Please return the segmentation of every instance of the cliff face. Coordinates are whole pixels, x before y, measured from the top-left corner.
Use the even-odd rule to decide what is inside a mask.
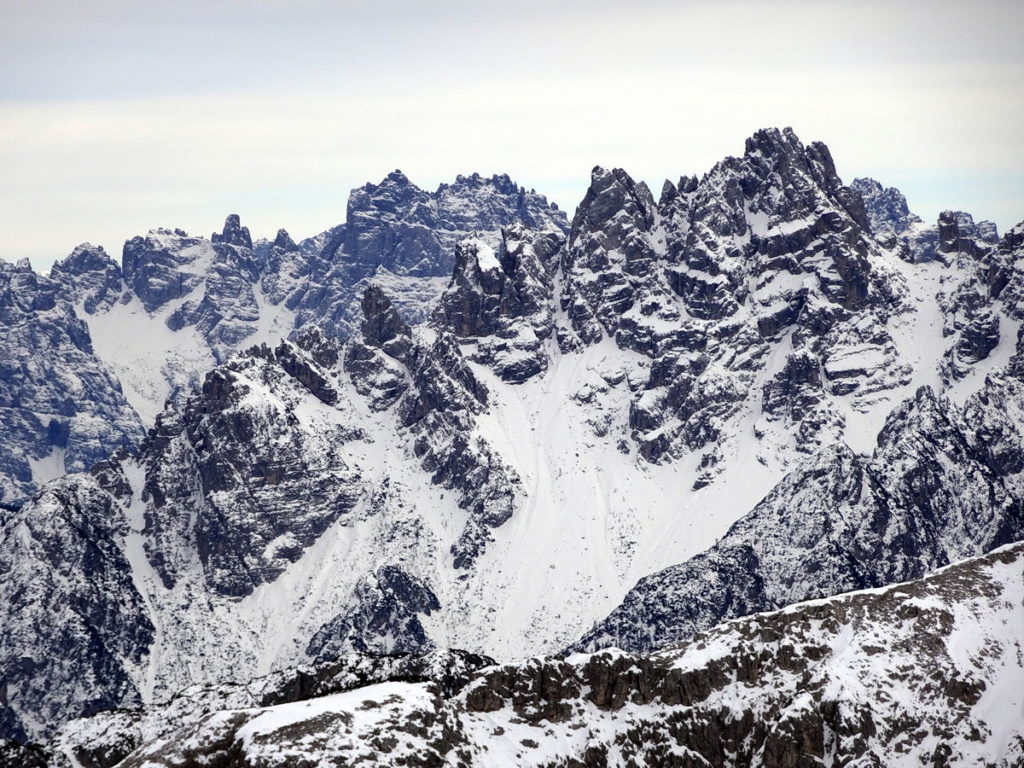
[[[351,192],[346,223],[296,244],[283,229],[271,240],[254,240],[237,215],[227,216],[223,229],[207,238],[164,227],[126,241],[119,265],[102,248],[83,243],[54,265],[48,277],[34,273],[27,263],[0,267],[0,346],[5,362],[0,374],[0,429],[13,448],[0,462],[0,503],[19,506],[44,482],[67,472],[83,471],[121,446],[136,447],[168,399],[180,405],[209,369],[252,344],[276,343],[309,324],[345,339],[354,333],[360,321],[359,300],[368,284],[383,284],[408,320],[418,324],[430,315],[452,272],[455,243],[471,234],[497,248],[503,226],[522,226],[537,236],[548,235],[557,248],[568,225],[565,215],[539,195],[518,186],[506,176],[465,176],[432,192],[419,189],[398,171],[378,185],[369,184]]]
[[[88,327],[76,313],[76,297],[65,292],[59,280],[36,274],[26,260],[14,265],[0,262],[0,430],[5,448],[0,454],[0,506],[18,507],[43,483],[69,472],[82,472],[120,446],[135,445],[145,433],[141,421],[127,401],[114,372],[97,356]],[[88,263],[106,258],[101,249],[79,248],[68,258]],[[107,299],[106,286],[102,280],[91,291],[97,303]],[[83,291],[91,290],[85,284],[78,286]]]

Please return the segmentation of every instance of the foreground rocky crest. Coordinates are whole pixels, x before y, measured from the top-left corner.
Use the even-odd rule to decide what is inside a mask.
[[[466,666],[453,687],[450,676],[427,682],[384,682],[320,698],[298,697],[294,703],[255,707],[239,698],[230,710],[158,720],[128,713],[72,723],[61,734],[59,743],[73,754],[99,757],[89,764],[105,768],[119,741],[111,720],[140,722],[154,735],[120,764],[126,766],[214,763],[226,766],[286,766],[305,759],[326,765],[465,766],[523,765],[540,766],[825,766],[841,762],[893,766],[974,764],[1010,767],[1024,759],[1024,737],[1019,712],[1024,682],[1017,631],[1024,620],[1024,546],[1018,544],[905,584],[813,602],[726,623],[679,646],[643,658],[615,651],[475,669]],[[204,709],[225,701],[222,691],[186,694]],[[327,669],[301,673],[311,680],[331,679]],[[333,690],[330,684],[310,686],[312,695]]]

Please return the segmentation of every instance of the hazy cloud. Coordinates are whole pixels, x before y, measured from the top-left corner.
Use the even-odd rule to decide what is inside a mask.
[[[593,164],[619,165],[658,188],[663,178],[703,172],[724,155],[741,153],[745,136],[764,125],[792,125],[805,141],[821,139],[830,145],[844,179],[866,174],[903,188],[916,211],[931,218],[943,207],[964,208],[1007,227],[1024,217],[1024,55],[1016,37],[1024,22],[1020,3],[615,3],[257,2],[197,3],[5,3],[0,60],[0,257],[30,256],[42,267],[83,239],[101,243],[116,254],[124,238],[162,224],[207,233],[236,211],[258,236],[284,226],[300,238],[343,221],[347,190],[397,167],[428,188],[464,172],[505,172],[572,209],[583,194]]]

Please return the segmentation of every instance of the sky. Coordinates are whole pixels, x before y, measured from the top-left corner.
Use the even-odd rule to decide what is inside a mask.
[[[461,173],[506,173],[572,212],[584,194],[593,165],[622,167],[657,191],[664,179],[703,173],[724,156],[742,154],[745,138],[762,126],[792,126],[804,142],[825,141],[844,180],[867,175],[905,192],[912,210],[931,221],[946,208],[965,209],[1006,229],[1024,217],[1024,2],[869,0],[656,1],[412,0],[177,0],[173,3],[117,0],[0,0],[0,259],[28,258],[43,271],[82,241],[102,245],[117,259],[125,239],[158,226],[179,227],[197,235],[219,230],[227,213],[238,213],[255,237],[272,235],[283,226],[298,240],[343,222],[349,190],[401,168],[419,186],[431,189]]]

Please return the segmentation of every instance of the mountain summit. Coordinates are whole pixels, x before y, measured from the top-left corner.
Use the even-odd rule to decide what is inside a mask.
[[[791,130],[764,129],[704,174],[664,183],[659,196],[621,169],[597,168],[571,222],[541,196],[502,177],[463,176],[428,193],[398,171],[352,192],[345,224],[297,244],[286,232],[255,242],[234,214],[210,240],[163,228],[127,241],[120,266],[101,249],[82,245],[45,277],[7,264],[0,299],[8,446],[0,535],[0,675],[0,735],[16,740],[81,745],[108,721],[67,722],[117,708],[132,710],[132,738],[87,754],[144,760],[191,760],[222,736],[256,747],[235,715],[181,719],[178,707],[209,689],[209,709],[248,709],[301,700],[292,684],[343,695],[342,678],[382,685],[380,722],[421,721],[431,749],[443,752],[422,712],[449,719],[446,734],[473,751],[479,714],[512,709],[529,722],[564,723],[639,701],[663,682],[687,714],[645,711],[626,741],[646,744],[647,727],[687,734],[695,766],[712,754],[697,744],[710,715],[697,704],[732,697],[729,674],[752,680],[752,657],[783,687],[828,654],[864,616],[885,635],[905,613],[877,595],[785,611],[788,605],[924,577],[930,570],[1014,544],[1024,531],[1024,224],[999,237],[992,225],[951,210],[929,225],[911,213],[902,195],[866,178],[844,185],[824,143],[804,144]],[[853,722],[825,678],[846,663],[814,668],[824,676],[788,727],[822,755],[828,738],[855,739]],[[758,687],[740,720],[714,721],[740,744],[789,753],[751,723],[797,701]],[[939,623],[955,613],[979,636],[1005,638],[967,598],[936,585],[946,606],[918,605]],[[998,676],[981,664],[927,715],[951,718]],[[919,652],[880,642],[877,690]],[[885,719],[861,747],[876,750],[903,726],[884,706]],[[395,686],[396,664],[418,680],[444,679],[447,692]],[[788,631],[819,656],[789,668]],[[503,718],[524,750],[543,739]],[[192,735],[154,733],[162,712]],[[972,713],[978,734],[1004,728],[984,712]],[[252,692],[263,685],[287,687],[279,700]],[[523,662],[527,657],[571,652],[599,654]],[[637,660],[610,648],[669,654]],[[934,643],[956,643],[943,623]],[[742,618],[779,610],[777,619]],[[723,667],[706,655],[722,648]]]

